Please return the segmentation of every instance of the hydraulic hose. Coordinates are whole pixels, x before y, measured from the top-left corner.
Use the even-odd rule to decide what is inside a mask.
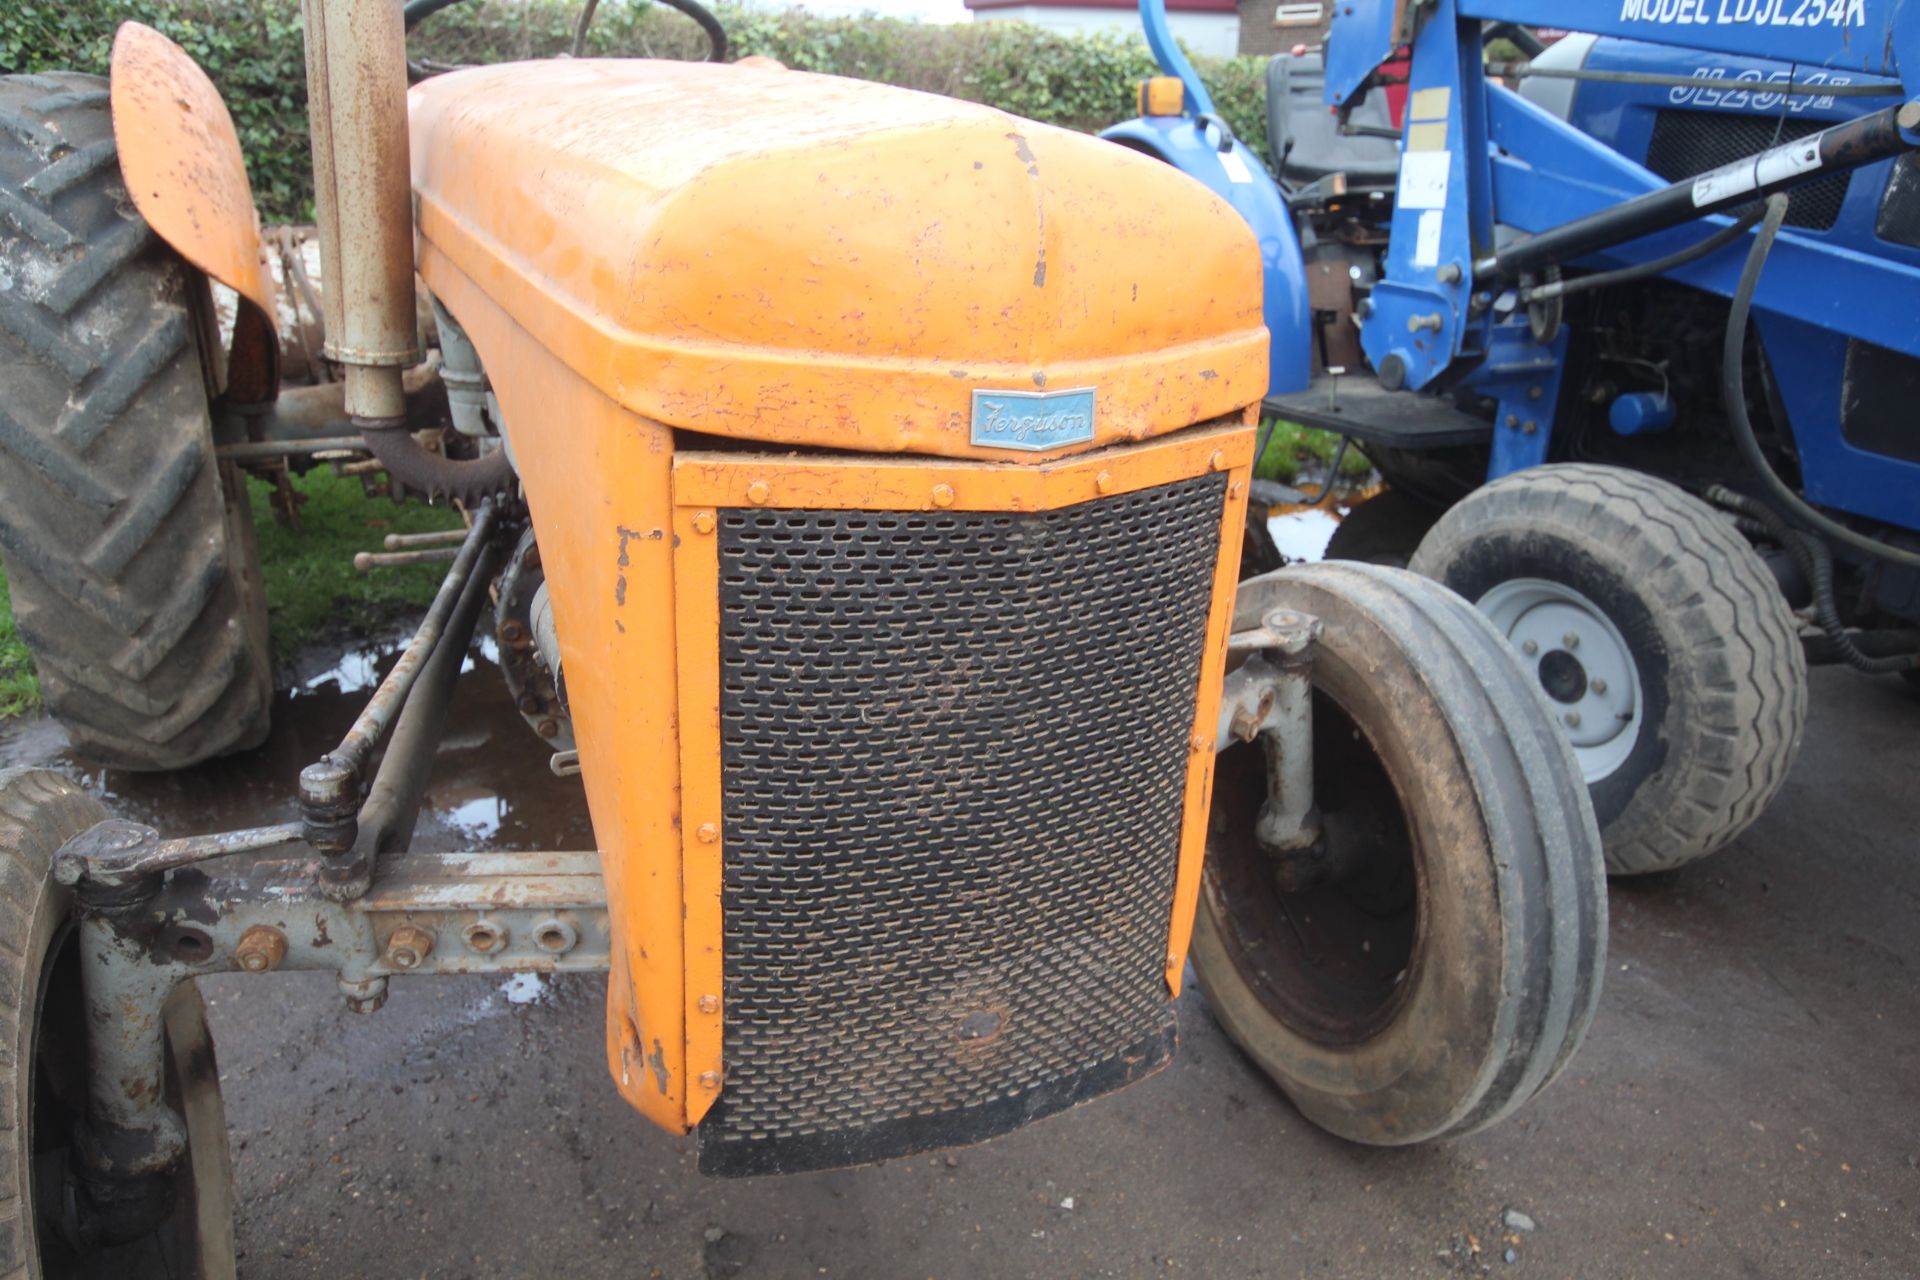
[[[1839,615],[1834,592],[1834,566],[1830,550],[1819,536],[1792,528],[1779,513],[1765,503],[1716,484],[1706,491],[1707,500],[1741,515],[1742,523],[1775,540],[1792,556],[1808,580],[1818,623],[1846,664],[1867,674],[1886,674],[1920,669],[1920,654],[1906,653],[1879,657],[1869,656],[1858,647]]]
[[[1557,280],[1523,291],[1521,301],[1530,303],[1574,294],[1663,274],[1704,257],[1743,235],[1763,218],[1763,210],[1755,207],[1734,222],[1695,243],[1657,259],[1613,270],[1595,273],[1566,280]]]
[[[1781,508],[1817,531],[1873,557],[1911,569],[1920,569],[1920,555],[1858,532],[1833,519],[1803,500],[1773,471],[1759,445],[1745,403],[1743,360],[1751,304],[1764,265],[1787,210],[1788,200],[1782,193],[1768,196],[1765,213],[1734,292],[1723,349],[1722,388],[1724,407],[1739,451],[1749,470]]]

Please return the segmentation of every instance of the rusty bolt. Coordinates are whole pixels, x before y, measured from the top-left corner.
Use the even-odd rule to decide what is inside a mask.
[[[484,955],[500,950],[506,944],[507,934],[505,928],[493,921],[482,919],[467,926],[463,935],[468,947],[475,952]]]
[[[717,842],[719,835],[718,827],[711,822],[701,824],[696,831],[696,837],[702,844],[712,844]]]
[[[1115,482],[1111,472],[1101,471],[1096,475],[1094,483],[1097,492],[1104,494],[1112,492]]]
[[[1202,735],[1195,735],[1190,744],[1191,750],[1195,753],[1200,753],[1206,751],[1209,745],[1207,739]]]
[[[954,489],[949,485],[943,483],[935,485],[932,490],[932,500],[935,506],[944,508],[953,506],[956,496]]]
[[[510,644],[517,642],[525,635],[525,630],[522,624],[514,619],[508,619],[501,625],[500,634]]]
[[[702,1087],[709,1090],[717,1090],[721,1083],[721,1078],[719,1073],[715,1071],[707,1071],[700,1074],[699,1082]]]
[[[1227,460],[1224,451],[1216,450],[1211,455],[1209,461],[1210,470],[1217,471],[1226,470]]]
[[[709,994],[700,996],[698,1002],[698,1008],[701,1013],[710,1015],[718,1012],[720,1007],[719,999],[713,995]]]
[[[1528,398],[1536,400],[1540,399],[1543,395],[1543,387],[1536,385],[1528,389]]]
[[[770,486],[764,481],[756,480],[749,484],[746,493],[749,501],[756,505],[764,505],[770,500],[771,494]]]
[[[376,977],[359,982],[343,981],[338,985],[350,1011],[360,1015],[376,1012],[384,1006],[388,993],[388,983],[386,977]]]
[[[557,736],[560,730],[558,722],[550,717],[540,721],[536,727],[537,734],[544,739],[551,739]]]
[[[1242,742],[1252,742],[1258,735],[1260,726],[1271,709],[1272,698],[1268,697],[1262,699],[1258,708],[1238,707],[1231,718],[1229,729],[1232,734]]]
[[[1537,432],[1537,424],[1535,420],[1527,419],[1521,425],[1521,430],[1523,434],[1531,435]]]
[[[389,937],[386,952],[386,961],[390,966],[400,969],[412,969],[418,967],[430,955],[436,938],[431,930],[411,923],[399,925]]]
[[[713,513],[708,511],[700,511],[695,514],[692,521],[693,527],[699,534],[711,534],[715,528],[715,519]]]
[[[235,961],[242,970],[256,973],[272,971],[282,963],[287,951],[287,943],[283,934],[276,928],[264,925],[255,925],[244,932],[235,949]]]
[[[1169,952],[1166,958],[1166,964],[1169,969],[1181,966],[1181,958],[1178,954]]]
[[[1228,492],[1230,497],[1237,499],[1246,492],[1247,486],[1244,481],[1235,481],[1229,485]]]

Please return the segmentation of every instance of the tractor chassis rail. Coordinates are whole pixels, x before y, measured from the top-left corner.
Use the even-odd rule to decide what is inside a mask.
[[[183,1122],[166,1099],[162,1009],[180,983],[215,973],[330,972],[351,1009],[370,1013],[383,1006],[392,975],[604,972],[609,966],[611,940],[598,852],[401,852],[380,858],[364,892],[345,902],[333,895],[326,857],[300,848],[298,824],[165,841],[153,829],[118,820],[102,822],[70,841],[55,859],[60,879],[73,883],[79,907],[89,1053],[88,1129],[79,1147],[94,1183],[135,1183],[161,1174],[186,1152]]]

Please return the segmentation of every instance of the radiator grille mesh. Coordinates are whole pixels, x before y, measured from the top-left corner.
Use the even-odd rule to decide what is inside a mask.
[[[1820,131],[1828,122],[1800,119],[1779,120],[1777,116],[1747,116],[1702,111],[1664,110],[1657,112],[1645,167],[1669,182],[1680,181]],[[1837,222],[1847,191],[1850,172],[1843,171],[1818,178],[1791,190],[1785,224],[1812,230],[1828,230]]]
[[[726,1089],[702,1127],[702,1167],[713,1173],[752,1173],[846,1164],[989,1135],[1150,1070],[1163,1058],[1172,1018],[1162,975],[1196,688],[1220,532],[1225,477],[1215,475],[1045,513],[905,513],[834,510],[722,510],[720,531]]]

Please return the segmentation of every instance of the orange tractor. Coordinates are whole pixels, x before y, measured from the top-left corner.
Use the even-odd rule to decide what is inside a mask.
[[[258,742],[269,698],[263,611],[240,468],[349,437],[410,492],[463,506],[470,527],[417,634],[342,742],[299,776],[300,821],[241,831],[166,834],[114,818],[70,780],[42,770],[0,775],[0,972],[7,1256],[34,1274],[231,1273],[230,1193],[217,1076],[193,978],[215,972],[327,971],[355,1010],[379,1009],[391,979],[423,974],[606,971],[607,1066],[621,1095],[663,1130],[698,1133],[703,1170],[737,1176],[843,1166],[995,1135],[1152,1073],[1174,1052],[1174,1005],[1189,960],[1226,1028],[1314,1121],[1358,1141],[1405,1144],[1491,1124],[1543,1088],[1579,1043],[1596,1003],[1605,925],[1598,839],[1573,757],[1491,625],[1440,586],[1372,565],[1304,566],[1236,584],[1266,352],[1254,239],[1232,209],[1169,168],[1101,142],[938,97],[755,65],[572,60],[460,70],[408,87],[401,11],[389,0],[308,0],[306,25],[331,386],[278,389],[275,297],[232,123],[207,77],[153,30],[122,28],[108,81],[58,74],[0,80],[1,550],[50,705],[85,751],[126,767],[170,768]],[[487,607],[541,729],[528,745],[582,781],[597,849],[554,854],[409,848],[454,674]],[[210,280],[241,299],[230,338],[210,318]]]

